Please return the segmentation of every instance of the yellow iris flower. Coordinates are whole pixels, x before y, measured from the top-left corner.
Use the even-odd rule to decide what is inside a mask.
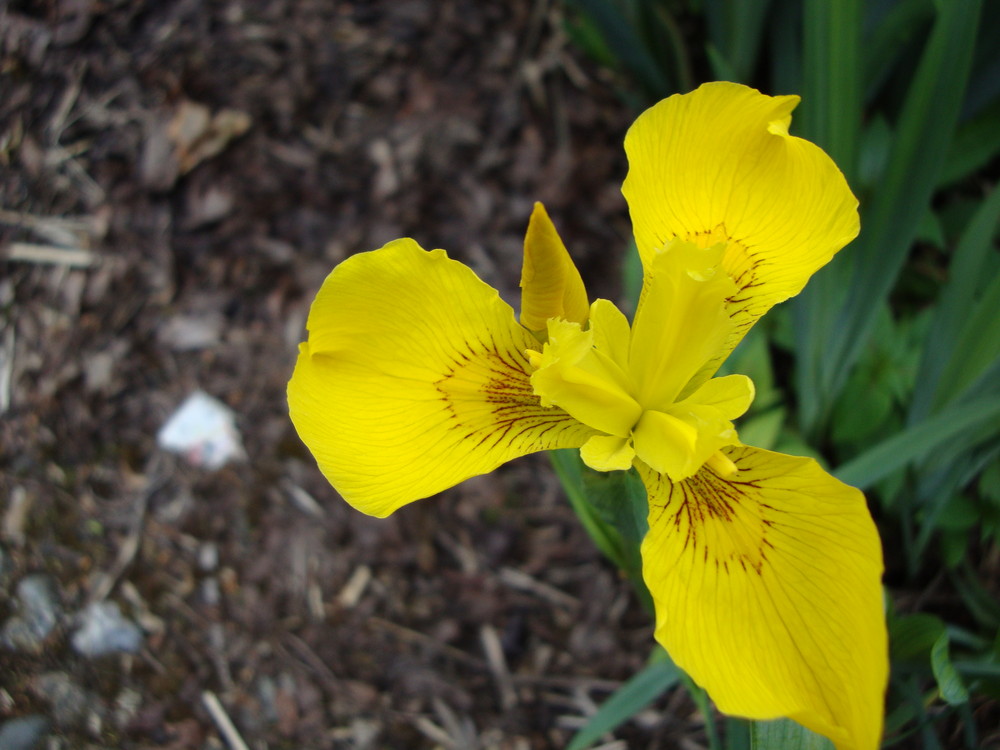
[[[772,305],[792,296],[859,231],[857,202],[836,166],[820,148],[788,133],[795,96],[768,97],[738,84],[715,83],[664,100],[641,115],[625,137],[630,170],[623,187],[644,269],[643,293],[632,324],[606,299],[589,304],[583,283],[545,211],[537,204],[526,235],[521,318],[466,266],[404,238],[342,262],[326,279],[313,305],[288,394],[291,418],[324,474],[350,505],[379,517],[522,455],[548,449],[579,448],[584,462],[600,471],[636,468],[648,491],[649,531],[642,545],[643,574],[656,606],[655,637],[724,712],[756,719],[788,717],[831,739],[838,748],[874,749],[880,740],[888,661],[881,586],[881,545],[862,494],[826,473],[815,461],[741,445],[732,421],[746,411],[755,393],[748,377],[712,375],[747,331]]]

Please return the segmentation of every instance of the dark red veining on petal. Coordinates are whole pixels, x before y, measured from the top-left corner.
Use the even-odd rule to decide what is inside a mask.
[[[666,477],[660,476],[655,491],[650,493],[651,498],[656,498],[651,507],[650,525],[666,523],[673,528],[673,532],[684,535],[683,548],[686,554],[699,555],[706,564],[713,564],[717,570],[729,573],[734,565],[749,573],[751,569],[760,576],[768,559],[768,550],[773,549],[768,532],[775,522],[769,517],[775,509],[751,496],[745,490],[759,491],[758,481],[744,481],[739,479],[739,473],[729,478],[722,478],[706,465],[695,475],[681,482],[671,483]],[[725,544],[729,549],[713,548],[709,542],[706,526],[711,523],[726,524],[722,533],[732,533],[733,542]],[[738,549],[746,542],[737,541],[738,534],[751,534],[752,551]],[[738,457],[733,457],[739,469],[740,461]]]
[[[552,447],[547,437],[554,437],[553,432],[569,429],[586,429],[561,409],[542,406],[531,385],[529,364],[524,354],[512,348],[501,348],[492,337],[464,341],[464,347],[452,353],[452,362],[445,373],[434,385],[451,417],[450,429],[463,433],[461,439],[475,442],[478,447],[490,450],[505,446],[513,446],[520,452],[527,453]]]

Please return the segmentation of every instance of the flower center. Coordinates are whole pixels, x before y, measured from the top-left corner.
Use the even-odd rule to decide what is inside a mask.
[[[597,432],[580,451],[585,463],[598,470],[628,469],[635,457],[676,482],[693,475],[707,461],[718,473],[731,474],[735,466],[718,451],[725,446],[739,443],[732,421],[745,412],[753,398],[753,383],[744,376],[734,375],[712,379],[704,368],[726,342],[733,325],[724,307],[735,286],[719,267],[724,245],[704,249],[676,239],[659,252],[646,272],[643,295],[633,326],[607,299],[593,302],[587,327],[561,319],[548,320],[548,339],[541,351],[527,352],[532,366],[531,385],[543,406],[558,406]]]

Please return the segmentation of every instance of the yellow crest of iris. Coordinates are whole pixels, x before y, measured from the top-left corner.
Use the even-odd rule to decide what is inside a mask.
[[[712,376],[745,333],[771,306],[800,292],[812,274],[858,234],[857,202],[836,166],[822,150],[787,131],[798,97],[770,97],[738,84],[713,83],[660,102],[640,116],[624,139],[630,167],[624,186],[645,276],[639,306],[632,323],[608,300],[589,302],[583,282],[546,212],[537,204],[526,234],[520,317],[467,267],[405,238],[347,259],[326,278],[310,310],[308,331],[287,390],[291,419],[325,475],[345,500],[362,511],[380,517],[522,455],[548,449],[578,448],[585,463],[600,471],[636,469],[648,492],[650,530],[642,546],[643,574],[656,606],[656,638],[724,712],[756,719],[788,717],[831,739],[839,750],[877,748],[881,735],[888,660],[881,587],[882,549],[862,494],[826,473],[815,461],[743,446],[733,424],[754,399],[753,383],[743,375]]]

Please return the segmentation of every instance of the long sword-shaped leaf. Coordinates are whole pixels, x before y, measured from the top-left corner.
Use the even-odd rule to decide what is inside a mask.
[[[917,425],[912,426],[884,441],[839,467],[834,474],[847,484],[864,489],[908,464],[921,458],[936,448],[964,432],[995,421],[1000,417],[1000,400],[993,397],[984,397],[973,401],[949,407]]]
[[[1000,275],[996,275],[969,312],[969,316],[963,323],[955,347],[955,354],[941,374],[938,397],[935,406],[959,396],[996,362],[1000,361],[1000,317],[996,314],[1000,307]]]
[[[612,731],[644,708],[667,690],[677,685],[681,677],[681,672],[661,649],[661,657],[653,661],[630,679],[605,701],[583,729],[578,732],[568,746],[566,750],[584,750],[606,733]]]
[[[800,106],[799,123],[808,138],[826,150],[853,184],[853,174],[856,167],[862,108],[861,83],[861,45],[862,5],[860,0],[806,0],[804,8],[804,63],[803,100]]]
[[[854,251],[856,274],[832,337],[822,371],[822,393],[831,399],[838,392],[869,338],[877,311],[889,294],[906,259],[936,184],[953,137],[969,75],[981,3],[977,0],[954,0],[939,4],[937,19],[910,88],[897,128],[884,182],[873,194],[871,201],[862,211],[862,234]]]
[[[909,416],[909,423],[914,424],[925,418],[935,404],[947,400],[952,394],[942,393],[940,386],[941,379],[953,362],[966,357],[961,349],[956,348],[963,328],[975,309],[983,282],[990,279],[990,263],[994,237],[1000,224],[1000,188],[994,188],[993,192],[981,205],[966,228],[955,250],[949,270],[949,276],[928,331]],[[997,332],[982,331],[984,336],[999,336]],[[995,328],[994,317],[987,320]]]
[[[603,521],[587,497],[582,472],[582,464],[576,451],[569,449],[548,452],[549,457],[571,505],[584,528],[599,550],[614,564],[624,571],[628,566],[626,544],[619,533],[609,524]]]
[[[987,165],[1000,151],[1000,101],[996,101],[982,112],[960,126],[956,134],[940,179],[940,185],[944,186],[964,178]]]
[[[763,721],[753,722],[750,729],[751,745],[751,750],[833,750],[833,745],[829,740],[806,729],[800,725],[788,719],[781,719],[773,721]]]
[[[877,19],[866,38],[864,48],[864,82],[866,91],[865,98],[870,102],[876,95],[899,62],[900,55],[915,38],[927,28],[934,18],[934,0],[900,0],[891,4],[882,17]]]
[[[799,0],[774,0],[774,9],[768,22],[767,42],[769,51],[769,70],[774,94],[799,93],[802,89],[802,8]]]
[[[609,0],[573,0],[572,4],[588,15],[603,33],[608,48],[623,65],[643,86],[648,94],[656,96],[665,96],[675,90],[675,83],[664,69],[660,67],[654,57],[644,43],[639,32],[617,5]]]
[[[911,571],[916,572],[927,548],[933,539],[943,518],[948,512],[961,489],[966,486],[975,476],[979,475],[1000,452],[1000,443],[974,450],[970,445],[957,458],[953,457],[942,468],[932,472],[921,471],[918,481],[918,494],[917,501],[921,508],[919,530],[911,547],[913,556],[908,562]],[[995,426],[981,423],[980,429],[969,430],[973,433],[996,430]],[[980,441],[988,439],[980,434]]]
[[[860,0],[808,0],[804,6],[804,27],[802,101],[798,123],[806,137],[824,148],[841,168],[852,185],[858,160],[862,103],[860,55],[862,17]],[[851,260],[845,252],[813,279],[806,292],[795,301],[795,338],[798,357],[797,377],[800,402],[800,422],[808,434],[821,419],[824,409],[822,385],[822,367],[827,355],[826,339],[850,278]]]
[[[570,503],[585,529],[596,545],[606,557],[628,576],[641,603],[649,612],[653,611],[652,600],[643,578],[640,544],[648,529],[647,522],[648,507],[645,488],[634,470],[627,472],[595,472],[584,465],[576,449],[549,451],[550,458]]]
[[[728,72],[726,79],[744,83],[749,83],[758,60],[761,43],[763,38],[764,22],[771,4],[771,0],[756,0],[750,3],[739,0],[706,0],[704,7],[704,13],[708,27],[710,59],[713,54],[718,55]],[[715,71],[718,78],[722,70],[716,65]]]

